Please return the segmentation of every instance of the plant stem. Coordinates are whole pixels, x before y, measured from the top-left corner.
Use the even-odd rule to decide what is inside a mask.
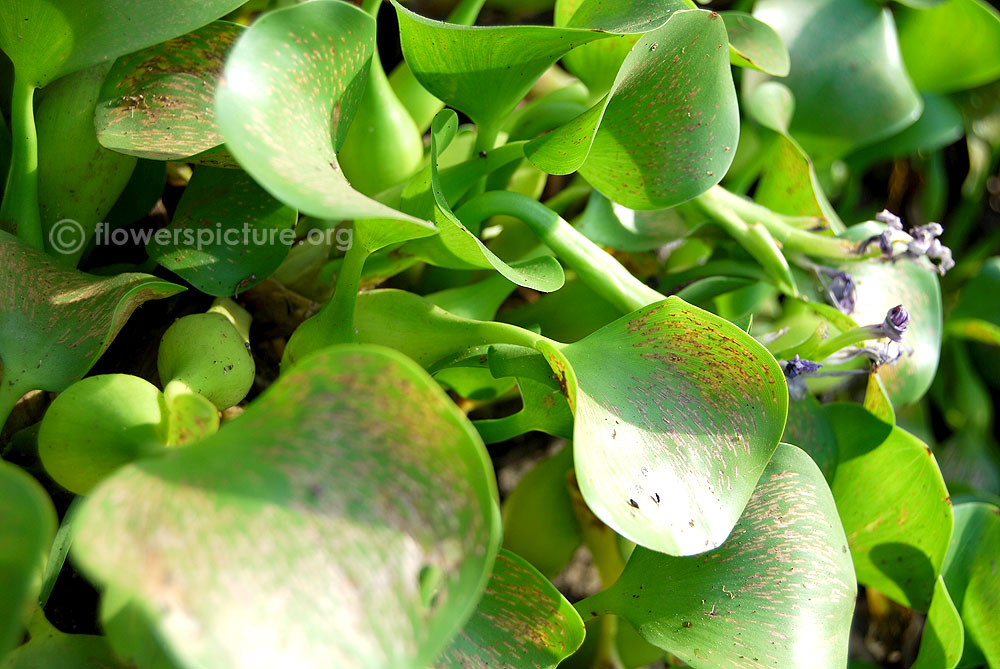
[[[856,252],[856,243],[799,229],[788,223],[779,215],[767,208],[728,191],[720,186],[715,186],[694,199],[702,210],[714,220],[724,224],[727,211],[735,213],[739,218],[750,224],[759,223],[788,251],[799,252],[810,256],[846,260],[857,260],[863,257]]]
[[[356,342],[356,334],[354,330],[354,311],[364,266],[368,253],[363,244],[353,243],[347,250],[338,273],[333,295],[317,316],[324,330],[330,333],[328,344]]]
[[[0,206],[0,227],[8,226],[23,241],[40,250],[44,249],[38,203],[37,164],[37,138],[33,110],[33,96],[35,87],[16,75],[13,86],[11,115],[12,137],[12,154],[3,202]]]
[[[574,271],[586,285],[624,312],[629,313],[649,304],[663,300],[665,296],[641,282],[614,258],[579,232],[552,210],[534,199],[519,193],[503,191],[492,191],[475,196],[455,213],[465,225],[473,228],[494,215],[504,214],[520,219]]]
[[[448,16],[447,21],[451,23],[470,26],[474,24],[486,0],[461,0],[458,4]]]
[[[862,326],[842,333],[809,350],[801,352],[802,357],[818,361],[823,360],[844,348],[870,340],[884,337],[878,326]]]

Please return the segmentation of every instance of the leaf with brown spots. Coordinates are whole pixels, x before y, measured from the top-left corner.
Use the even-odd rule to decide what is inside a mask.
[[[40,578],[57,525],[55,510],[47,494],[37,481],[16,466],[0,461],[0,582],[3,604],[0,608],[0,658],[18,642],[25,621],[33,608],[41,582]]]
[[[234,421],[209,438],[154,460],[139,461],[118,471],[92,492],[78,510],[72,555],[88,577],[137,604],[166,648],[185,666],[427,667],[470,617],[486,585],[501,537],[494,475],[486,450],[468,421],[430,377],[405,356],[380,347],[347,345],[330,348],[306,358],[284,373]]]
[[[215,121],[214,98],[226,55],[239,35],[245,30],[243,26],[223,21],[216,21],[193,32],[118,59],[104,81],[93,121],[101,145],[119,152],[140,157],[161,160],[183,159],[219,146],[224,142]]]
[[[267,278],[283,261],[293,241],[297,212],[274,199],[243,171],[200,166],[196,170],[179,203],[169,227],[155,233],[146,245],[147,253],[159,264],[175,272],[199,290],[213,296],[230,296],[248,289]]]
[[[736,94],[730,69],[725,26],[717,13],[701,10],[675,11],[663,26],[647,33],[637,42],[623,64],[607,97],[572,121],[528,143],[525,154],[538,167],[552,174],[567,174],[577,170],[606,197],[634,209],[668,208],[692,198],[719,182],[732,161],[739,134],[739,115]]]
[[[172,0],[168,3],[161,0],[121,0],[111,3],[104,0],[2,0],[0,7],[4,20],[0,22],[0,47],[10,58],[20,79],[35,87],[42,87],[59,77],[187,33],[220,17],[242,5],[246,0]]]
[[[933,454],[925,444],[900,428],[891,426],[854,404],[839,403],[826,406],[837,440],[839,460],[831,486],[846,533],[860,583],[873,587],[900,603],[923,612],[928,610],[952,532],[953,516],[949,494]]]
[[[564,56],[562,61],[568,70],[582,80],[595,98],[607,92],[614,82],[622,63],[641,34],[661,26],[673,11],[689,9],[689,5],[682,0],[621,0],[611,3],[600,0],[557,0],[554,12],[554,23],[558,26],[598,29],[629,34],[618,38],[598,41],[575,48]]]
[[[809,456],[794,446],[781,444],[773,455],[733,532],[719,549],[693,557],[673,557],[636,547],[620,578],[612,587],[579,603],[576,609],[597,614],[611,613],[626,618],[646,640],[668,651],[694,667],[845,667],[857,586],[842,527],[831,494],[822,475]]]
[[[149,300],[164,298],[182,291],[182,287],[146,274],[128,273],[107,278],[94,276],[60,266],[53,258],[21,242],[6,232],[0,231],[0,422],[4,421],[14,404],[25,392],[37,389],[56,391],[62,390],[85,374],[108,347],[134,309]]]
[[[425,233],[429,225],[380,203],[354,190],[342,173],[336,158],[336,148],[342,143],[364,85],[374,48],[375,22],[368,14],[345,2],[322,1],[296,5],[266,13],[241,35],[230,53],[216,97],[216,119],[230,152],[250,175],[276,199],[307,214],[323,219],[391,219],[386,225],[406,224]]]
[[[568,397],[575,414],[574,443],[575,466],[581,492],[596,516],[628,539],[652,549],[676,555],[696,554],[719,546],[731,532],[780,439],[785,424],[788,396],[781,370],[767,350],[732,323],[672,297],[629,314],[576,343],[565,345],[543,340],[537,344],[556,374],[564,378]]]
[[[979,501],[955,505],[955,528],[942,571],[945,583],[964,624],[965,632],[965,648],[959,665],[964,666],[1000,666],[1000,637],[997,633],[1000,616],[1000,546],[1000,508]]]
[[[524,559],[506,550],[501,550],[496,559],[490,580],[473,616],[438,658],[434,666],[443,669],[459,667],[469,669],[503,667],[516,667],[520,669],[553,669],[581,645],[585,632],[581,617],[552,584]]]

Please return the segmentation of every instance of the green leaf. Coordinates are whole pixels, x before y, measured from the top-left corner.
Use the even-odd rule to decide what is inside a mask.
[[[720,12],[726,25],[731,50],[730,57],[733,64],[743,67],[748,67],[781,77],[788,75],[790,68],[790,56],[780,36],[767,24],[744,12],[734,11]]]
[[[843,666],[847,663],[848,640],[857,589],[843,531],[827,485],[810,457],[793,446],[781,444],[775,452],[731,535],[719,549],[693,557],[673,557],[636,547],[620,579],[611,588],[579,603],[578,610],[621,615],[646,639],[695,667],[750,667]]]
[[[904,430],[884,423],[856,404],[833,404],[826,408],[837,439],[839,459],[832,486],[833,494],[846,532],[859,582],[877,589],[896,601],[922,612],[928,611],[952,530],[952,511],[949,494],[930,448]]]
[[[927,9],[898,8],[895,13],[899,34],[899,46],[907,71],[920,91],[946,93],[972,88],[989,83],[1000,76],[1000,14],[986,2],[979,0],[949,0]]]
[[[103,62],[109,62],[120,56],[189,32],[212,21],[239,7],[246,0],[180,0],[167,4],[157,0],[135,0],[124,6],[110,5],[103,0],[2,0],[0,7],[5,19],[0,25],[0,47],[10,58],[19,77],[35,87],[41,87],[61,76]]]
[[[847,159],[851,167],[859,173],[863,172],[868,166],[878,161],[920,154],[928,154],[943,148],[961,138],[965,131],[961,114],[957,106],[946,97],[929,93],[922,94],[923,110],[918,120],[900,132],[877,143],[866,147],[850,155]]]
[[[931,604],[923,630],[918,656],[911,667],[915,669],[954,669],[962,656],[964,645],[964,631],[962,619],[952,601],[942,576],[938,576]]]
[[[813,396],[807,394],[802,400],[794,401],[789,404],[788,416],[782,441],[796,444],[812,457],[828,482],[832,481],[837,462],[837,445],[832,426],[821,406]]]
[[[984,262],[975,276],[963,286],[958,303],[949,318],[946,326],[948,334],[1000,347],[1000,302],[995,298],[1000,287],[1000,258],[993,257]]]
[[[215,94],[227,53],[244,30],[243,26],[223,21],[216,21],[193,32],[118,59],[104,80],[93,121],[101,145],[119,152],[140,157],[161,160],[183,159],[219,146],[223,140],[215,120]]]
[[[86,373],[110,344],[134,309],[149,300],[164,298],[182,291],[182,287],[145,274],[129,273],[103,278],[61,267],[48,256],[0,230],[0,419],[5,419],[9,410],[21,395],[35,389],[54,391],[63,390]]]
[[[162,451],[167,441],[167,410],[161,393],[156,387],[139,377],[123,374],[90,376],[74,384],[60,394],[46,411],[38,433],[39,456],[47,472],[59,485],[79,495],[85,495],[98,483],[119,468],[133,461]]]
[[[721,545],[737,521],[780,438],[786,418],[788,397],[780,367],[763,347],[733,324],[673,297],[631,313],[574,344],[564,345],[544,341],[537,343],[565,390],[574,411],[574,457],[580,490],[595,515],[621,535],[648,548],[672,554],[695,554]]]
[[[634,209],[654,209],[670,207],[692,198],[718,183],[729,167],[738,138],[739,120],[736,96],[726,50],[727,38],[724,24],[714,12],[697,10],[674,12],[664,26],[642,35],[624,62],[608,95],[574,120],[528,143],[525,154],[536,166],[552,174],[567,174],[577,170],[606,197]]]
[[[882,368],[875,368],[868,375],[868,380],[863,405],[865,410],[883,422],[891,426],[896,426],[895,412],[879,374]]]
[[[917,120],[921,111],[921,101],[903,66],[897,43],[896,32],[891,13],[869,0],[817,0],[809,3],[796,0],[761,0],[754,5],[754,16],[769,25],[781,36],[791,55],[791,72],[781,81],[793,91],[797,105],[791,132],[811,156],[827,160],[837,157],[854,148],[893,134]],[[761,77],[746,77],[745,84],[751,88]]]
[[[556,454],[540,462],[527,472],[505,499],[502,508],[504,528],[503,544],[505,548],[522,556],[547,577],[555,577],[569,562],[582,541],[581,534],[567,487],[567,476],[573,469],[572,448],[567,444]]]
[[[563,57],[563,62],[567,69],[583,81],[592,94],[603,95],[614,83],[620,67],[641,34],[661,26],[673,11],[688,9],[689,5],[681,0],[630,0],[608,3],[597,0],[556,0],[554,14],[554,22],[557,26],[598,29],[624,34],[620,38],[598,41],[575,48]]]
[[[487,444],[499,443],[533,431],[539,431],[554,436],[566,439],[572,439],[574,418],[566,399],[559,389],[531,379],[519,377],[517,381],[522,400],[523,409],[513,414],[502,418],[478,420],[474,424]],[[489,352],[493,353],[494,347]],[[539,360],[543,360],[539,354]]]
[[[444,669],[454,667],[483,668],[507,666],[528,669],[553,669],[580,646],[584,637],[584,627],[579,615],[553,585],[524,559],[509,551],[501,550],[496,559],[490,580],[473,616],[439,657],[434,666]]]
[[[1000,612],[1000,579],[996,563],[1000,550],[1000,508],[980,501],[955,505],[955,529],[943,569],[944,581],[963,622],[965,631],[965,647],[960,666],[973,666],[985,664],[991,666],[1000,665],[1000,640],[996,633],[998,616]]]
[[[196,169],[179,202],[169,225],[154,234],[146,245],[147,253],[159,264],[176,273],[202,292],[215,296],[230,296],[247,289],[266,279],[283,261],[294,241],[297,212],[274,199],[242,170],[231,170],[201,166]]]
[[[154,460],[140,461],[122,469],[93,491],[80,509],[72,554],[83,571],[102,587],[112,586],[138,606],[170,653],[184,666],[384,666],[422,668],[429,665],[472,613],[487,582],[501,536],[494,475],[486,451],[464,416],[424,372],[402,355],[374,346],[338,346],[310,356],[283,374],[239,417],[208,439]]]
[[[335,151],[343,141],[365,81],[374,46],[375,21],[363,11],[344,2],[326,0],[296,5],[266,13],[241,35],[229,55],[216,96],[216,118],[227,147],[243,168],[268,192],[282,202],[314,217],[330,219],[361,218],[386,218],[412,222],[416,220],[368,198],[352,188],[340,170]]]
[[[579,231],[592,241],[600,245],[631,252],[640,252],[653,250],[687,235],[691,227],[677,209],[665,209],[649,211],[638,211],[610,201],[597,191],[593,191],[585,209],[576,226]]]
[[[473,27],[430,20],[406,9],[393,0],[398,16],[403,56],[413,73],[424,88],[450,106],[465,113],[476,123],[483,138],[491,138],[544,71],[566,53],[575,47],[592,41],[614,37],[613,32],[545,26],[507,26]]]
[[[419,211],[437,224],[439,235],[411,242],[407,248],[408,252],[427,259],[434,264],[463,269],[494,269],[513,283],[545,292],[553,292],[563,286],[565,278],[561,265],[552,256],[544,256],[529,264],[510,265],[498,257],[471,231],[454,215],[444,195],[436,163],[438,155],[449,145],[457,130],[457,116],[454,111],[444,110],[435,117],[431,129],[430,193],[433,199],[433,207],[429,212]],[[404,203],[404,207],[414,207],[413,203]]]
[[[39,207],[47,251],[53,252],[69,266],[75,266],[100,222],[104,221],[129,181],[137,162],[135,158],[104,149],[94,135],[93,118],[101,83],[109,67],[106,63],[61,78],[46,89],[35,115],[38,138],[38,187]]]
[[[33,634],[28,642],[16,649],[0,661],[0,669],[43,669],[49,667],[57,667],[61,669],[127,669],[127,665],[116,658],[105,638],[101,636],[85,634],[65,634],[47,624],[45,632],[40,634]]]
[[[57,526],[56,514],[51,501],[45,491],[30,475],[13,465],[0,461],[0,599],[5,603],[0,609],[0,657],[18,642],[24,622],[34,606],[46,557]]]
[[[850,274],[856,287],[857,297],[854,310],[848,315],[862,326],[882,323],[888,310],[901,303],[910,314],[909,326],[903,338],[904,353],[899,360],[880,369],[879,376],[893,405],[901,407],[919,400],[929,389],[938,366],[942,335],[942,309],[940,285],[936,273],[906,258],[894,262],[866,261],[843,264],[840,269]],[[847,238],[858,239],[859,235],[849,232]],[[857,234],[859,226],[851,229]]]

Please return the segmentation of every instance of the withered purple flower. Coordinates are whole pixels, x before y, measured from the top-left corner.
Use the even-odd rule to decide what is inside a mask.
[[[823,365],[812,361],[800,358],[798,354],[784,364],[783,369],[786,378],[791,379],[795,378],[803,374],[812,373],[823,367]]]
[[[898,343],[902,341],[902,337],[908,326],[910,318],[909,314],[903,305],[897,305],[888,311],[886,317],[881,326],[883,334],[890,339]]]
[[[832,277],[830,282],[826,287],[826,294],[832,305],[845,314],[850,314],[854,309],[857,296],[856,287],[850,275],[845,272],[837,272]]]

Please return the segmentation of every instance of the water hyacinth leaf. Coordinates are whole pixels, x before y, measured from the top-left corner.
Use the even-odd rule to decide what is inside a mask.
[[[962,656],[964,647],[964,630],[962,620],[951,598],[942,576],[938,576],[933,597],[922,635],[919,652],[911,669],[954,669],[958,664]]]
[[[797,105],[791,131],[811,156],[826,160],[842,155],[853,148],[889,136],[915,121],[921,112],[921,101],[903,66],[897,43],[895,26],[889,11],[868,0],[821,0],[805,3],[794,0],[762,0],[754,5],[754,17],[771,26],[781,37],[791,56],[791,72],[782,80],[794,93]],[[761,76],[747,78],[745,86],[761,81]],[[870,104],[875,98],[880,104]]]
[[[674,297],[640,309],[573,344],[537,343],[565,389],[574,413],[574,457],[580,491],[595,515],[620,534],[642,546],[675,555],[690,555],[717,547],[730,534],[779,440],[785,423],[788,397],[780,367],[763,347],[733,324]]]
[[[413,219],[353,190],[338,166],[335,151],[346,133],[364,85],[374,46],[374,19],[349,3],[325,1],[296,5],[266,13],[241,35],[230,53],[216,95],[216,119],[228,149],[251,176],[275,198],[311,216],[328,219],[379,218],[408,221]]]
[[[690,231],[691,227],[680,212],[675,209],[667,209],[647,211],[638,211],[611,201],[598,192],[593,190],[582,215],[576,224],[577,229],[592,241],[600,245],[631,252],[640,252],[652,250],[683,237]]]
[[[929,154],[960,139],[964,133],[963,119],[958,107],[945,96],[928,93],[922,93],[923,110],[918,120],[900,132],[877,143],[863,148],[847,157],[850,166],[860,173],[873,163],[877,161],[917,154]]]
[[[828,482],[832,481],[837,462],[837,446],[832,427],[821,405],[812,395],[807,395],[801,400],[794,401],[789,404],[788,417],[782,437],[783,442],[796,444],[812,457]]]
[[[273,198],[244,171],[200,166],[195,171],[178,204],[170,224],[154,234],[146,245],[147,254],[159,264],[176,273],[202,292],[215,296],[230,296],[250,288],[265,279],[278,268],[293,243],[297,212]]]
[[[575,48],[563,57],[563,63],[569,71],[581,79],[593,95],[602,95],[612,86],[622,63],[641,34],[661,26],[673,11],[688,9],[689,5],[682,0],[630,0],[613,3],[606,3],[599,0],[556,0],[554,12],[554,22],[556,26],[599,29],[617,33],[624,33],[622,37],[595,42]]]
[[[47,87],[35,114],[38,143],[38,188],[39,208],[47,250],[54,253],[70,266],[75,266],[100,222],[104,221],[128,183],[137,163],[136,158],[102,148],[95,138],[93,124],[94,111],[102,81],[111,65],[105,63],[70,75]]]
[[[193,32],[118,59],[104,81],[93,121],[101,145],[121,153],[158,160],[176,160],[193,156],[223,144],[223,140],[215,121],[214,97],[226,55],[244,29],[242,25],[221,21],[216,21]]]
[[[1000,15],[989,3],[978,0],[949,0],[927,9],[898,8],[895,13],[899,34],[899,47],[907,70],[914,83],[922,91],[946,93],[972,88],[988,83],[1000,76]]]
[[[790,56],[780,36],[767,24],[744,12],[734,11],[720,12],[726,25],[730,46],[730,58],[734,65],[756,69],[775,76],[784,77],[790,72]]]
[[[99,0],[4,0],[0,5],[5,20],[0,26],[0,47],[10,58],[19,77],[34,87],[41,87],[61,76],[103,62],[109,62],[120,56],[186,33],[219,18],[243,4],[245,0],[181,0],[167,4],[154,0],[139,0],[129,3],[127,11]]]
[[[591,41],[615,37],[612,33],[593,30],[539,26],[505,26],[473,27],[430,20],[406,9],[393,0],[398,16],[403,56],[416,78],[425,89],[448,105],[467,114],[476,124],[484,137],[492,137],[543,72],[571,49]]]
[[[895,426],[896,422],[894,409],[879,375],[882,368],[876,368],[869,373],[863,405],[866,411],[891,426]]]
[[[0,657],[15,645],[38,592],[39,580],[57,525],[56,513],[51,501],[44,490],[30,475],[13,465],[0,461],[0,550],[0,589],[4,604],[0,609]]]
[[[34,630],[28,642],[17,648],[0,661],[0,669],[41,669],[45,667],[58,667],[62,669],[128,669],[128,665],[117,658],[104,637],[90,634],[64,634],[46,622],[44,631]]]
[[[846,532],[859,582],[875,588],[898,602],[922,612],[928,611],[951,535],[953,520],[949,494],[930,448],[900,428],[890,426],[855,404],[834,404],[825,407],[837,438],[839,459],[831,488]]]
[[[947,329],[948,334],[1000,347],[1000,304],[996,299],[997,291],[1000,291],[1000,258],[993,257],[987,260],[972,279],[965,283],[957,305],[948,320]]]
[[[850,274],[856,287],[857,297],[853,311],[848,315],[860,325],[880,324],[885,318],[887,311],[897,305],[903,305],[910,314],[909,326],[901,343],[902,357],[879,370],[879,376],[893,405],[901,407],[919,400],[929,389],[938,366],[943,328],[941,292],[937,274],[919,264],[906,258],[893,262],[855,262],[843,265],[840,269]],[[856,225],[848,234],[848,238],[857,239]]]
[[[489,576],[501,536],[493,471],[485,449],[465,417],[427,375],[406,357],[379,347],[339,345],[308,357],[282,375],[239,418],[202,442],[123,468],[90,494],[79,511],[72,555],[85,573],[102,586],[111,586],[137,605],[169,652],[184,666],[295,665],[351,667],[385,666],[428,667],[472,613]],[[138,563],[114,547],[128,544],[147,558]],[[308,574],[308,578],[288,580],[295,573]]]
[[[524,559],[507,550],[501,550],[495,562],[490,580],[474,614],[433,665],[439,668],[513,666],[529,669],[553,669],[581,645],[585,632],[581,617],[553,585]]]
[[[119,468],[139,458],[160,452],[167,442],[167,411],[161,392],[143,378],[124,374],[108,374],[88,377],[74,384],[60,394],[45,413],[38,434],[38,453],[46,472],[61,486],[78,495],[85,495],[98,483]]]
[[[567,486],[567,476],[573,468],[572,448],[566,444],[558,453],[540,462],[527,472],[505,499],[502,508],[504,527],[503,546],[525,558],[546,577],[555,577],[566,566],[581,543],[582,538]]]
[[[845,666],[856,590],[854,574],[837,511],[824,478],[808,455],[792,445],[779,445],[731,535],[719,549],[698,556],[674,557],[636,547],[620,579],[609,589],[579,603],[578,610],[620,615],[629,621],[644,638],[695,667],[742,667]]]
[[[437,157],[451,142],[457,130],[457,116],[453,110],[444,110],[435,117],[431,129],[430,193],[433,199],[433,208],[428,217],[438,226],[439,235],[415,241],[408,245],[407,252],[425,258],[434,264],[463,269],[494,269],[513,283],[544,292],[554,292],[563,286],[565,278],[561,265],[552,256],[544,256],[531,263],[512,266],[500,259],[472,232],[456,217],[445,199],[436,163]]]
[[[731,163],[738,138],[739,118],[736,96],[725,46],[727,42],[725,26],[716,13],[700,10],[673,12],[664,26],[642,35],[626,58],[608,95],[574,120],[528,143],[524,152],[541,169],[552,174],[567,174],[577,170],[606,197],[633,209],[663,209],[688,200],[719,182]]]
[[[996,563],[1000,550],[1000,508],[979,501],[955,505],[955,529],[943,569],[944,581],[963,622],[965,630],[965,646],[960,666],[997,666],[1000,662],[1000,641],[996,634],[997,613],[1000,609],[1000,575]]]
[[[128,273],[106,278],[94,276],[59,266],[54,259],[26,245],[7,233],[0,231],[0,382],[0,419],[5,420],[10,409],[21,395],[35,389],[54,391],[63,390],[86,373],[110,344],[135,308],[149,300],[167,297],[183,290],[181,286],[145,274]]]

